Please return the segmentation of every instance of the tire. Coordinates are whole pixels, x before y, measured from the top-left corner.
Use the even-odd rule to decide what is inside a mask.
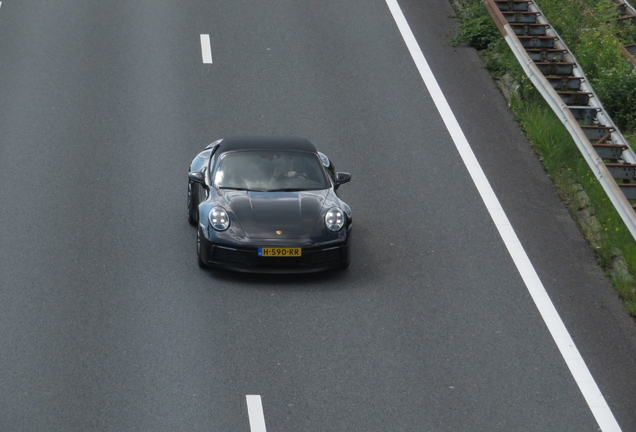
[[[198,193],[193,190],[198,186],[189,180],[188,184],[187,207],[187,215],[188,221],[190,225],[195,226],[198,224]]]
[[[201,253],[201,241],[202,243],[201,235],[201,231],[200,227],[197,231],[197,256],[198,266],[203,269],[204,269],[208,267],[206,263],[202,260]]]

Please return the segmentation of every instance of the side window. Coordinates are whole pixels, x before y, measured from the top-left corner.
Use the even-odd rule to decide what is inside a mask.
[[[333,165],[329,159],[326,155],[320,152],[318,152],[318,154],[322,164],[325,168],[332,180],[335,181],[335,169]]]
[[[218,147],[217,147],[212,150],[212,152],[213,152],[210,158],[209,163],[207,168],[208,182],[211,185],[213,182],[213,177],[212,177],[214,169],[218,159],[218,154],[220,154],[216,151]]]

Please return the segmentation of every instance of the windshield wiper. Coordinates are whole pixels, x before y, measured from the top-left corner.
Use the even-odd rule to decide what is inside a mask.
[[[300,188],[282,188],[280,189],[269,189],[266,191],[271,192],[295,192],[304,191],[308,189]]]
[[[252,190],[248,188],[232,187],[219,187],[219,189],[235,190],[242,191],[249,191]]]

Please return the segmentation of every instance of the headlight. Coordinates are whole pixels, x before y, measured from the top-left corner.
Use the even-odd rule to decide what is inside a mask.
[[[344,212],[340,209],[336,207],[334,207],[327,212],[325,216],[325,224],[327,228],[331,231],[338,231],[342,228],[344,224],[345,218]]]
[[[209,213],[208,217],[211,224],[214,229],[218,231],[223,231],[229,229],[230,221],[226,211],[222,208],[217,206],[212,209]]]

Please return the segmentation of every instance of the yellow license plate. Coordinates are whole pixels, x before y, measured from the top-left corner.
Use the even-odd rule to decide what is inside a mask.
[[[258,256],[267,257],[298,257],[302,256],[302,248],[258,248]]]

